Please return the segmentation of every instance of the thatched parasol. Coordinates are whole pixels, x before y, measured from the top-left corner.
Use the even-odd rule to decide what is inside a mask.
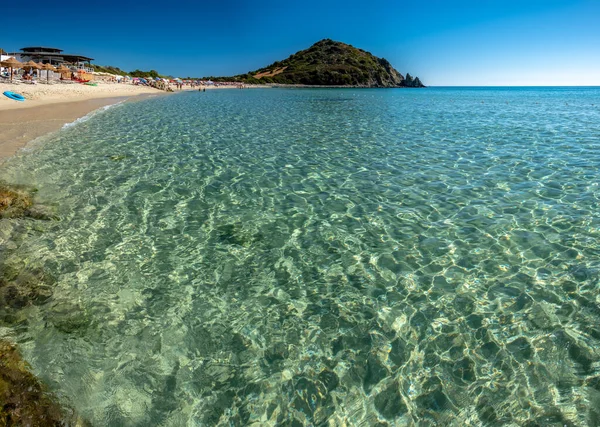
[[[50,64],[48,63],[44,64],[43,64],[41,69],[47,71],[47,81],[49,81],[49,71],[56,71],[56,68]]]
[[[57,72],[61,74],[61,80],[71,78],[72,74],[72,73],[71,69],[62,64],[58,67]]]
[[[33,74],[33,69],[39,69],[42,67],[33,61],[31,60],[23,64],[23,68],[25,69],[29,69]]]
[[[62,64],[57,68],[57,70],[56,71],[62,74],[63,73],[72,71],[70,69]]]
[[[23,64],[23,68],[28,69],[26,68],[33,69],[31,68],[40,69],[41,67],[41,66],[35,62],[31,60]]]
[[[21,68],[23,64],[17,60],[13,57],[10,57],[10,58],[4,61],[0,62],[1,66],[10,68],[11,73],[10,74],[10,79],[12,82],[13,74],[13,69],[18,68],[16,69]]]

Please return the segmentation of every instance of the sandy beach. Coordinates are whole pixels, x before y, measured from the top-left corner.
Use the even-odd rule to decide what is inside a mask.
[[[5,96],[0,96],[0,114],[7,110],[30,108],[43,105],[103,98],[108,98],[134,96],[142,94],[163,94],[164,92],[154,88],[146,86],[126,84],[101,83],[96,86],[89,86],[75,83],[69,84],[20,84],[0,83],[0,92],[9,91],[15,92],[20,94],[27,100],[23,102],[12,100]]]
[[[167,92],[148,86],[120,83],[109,83],[99,82],[97,86],[89,86],[75,83],[69,84],[22,84],[0,83],[0,92],[11,91],[22,95],[26,100],[22,102],[16,101],[0,95],[0,161],[13,155],[31,141],[43,135],[59,130],[62,126],[88,114],[101,107],[133,98],[170,95],[183,91],[188,91],[224,89],[238,89],[234,86],[204,86],[191,88],[187,86],[173,92]]]
[[[0,134],[0,161],[4,158],[12,156],[29,142],[41,136],[58,130],[64,125],[88,114],[96,109],[128,99],[141,97],[166,95],[166,92],[151,87],[125,84],[99,83],[96,87],[77,84],[57,84],[51,85],[41,84],[33,85],[0,83],[0,92],[11,91],[21,94],[27,99],[23,102],[14,101],[4,96],[0,96],[0,125],[2,130]]]

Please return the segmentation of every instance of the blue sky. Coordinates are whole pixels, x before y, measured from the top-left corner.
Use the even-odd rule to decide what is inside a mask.
[[[324,38],[346,42],[389,60],[400,72],[419,76],[427,85],[600,85],[600,1],[596,0],[438,0],[373,2],[352,0],[331,2],[326,0],[294,2],[282,0],[209,2],[184,0],[170,3],[158,0],[106,2],[93,2],[91,7],[79,6],[88,2],[60,3],[44,0],[33,0],[28,2],[7,2],[0,11],[1,20],[0,47],[10,51],[26,46],[39,45],[51,46],[93,57],[97,64],[118,66],[124,70],[155,69],[162,73],[180,76],[234,75],[254,70],[286,57]]]

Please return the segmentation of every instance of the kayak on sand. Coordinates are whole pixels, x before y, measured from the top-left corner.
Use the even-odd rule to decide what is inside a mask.
[[[10,91],[6,91],[2,94],[9,98],[18,101],[25,101],[25,98],[21,95]]]

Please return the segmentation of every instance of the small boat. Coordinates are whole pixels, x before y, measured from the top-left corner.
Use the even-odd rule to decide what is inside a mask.
[[[9,98],[17,101],[21,101],[21,102],[25,101],[25,98],[20,94],[9,91],[6,91],[2,94]]]

